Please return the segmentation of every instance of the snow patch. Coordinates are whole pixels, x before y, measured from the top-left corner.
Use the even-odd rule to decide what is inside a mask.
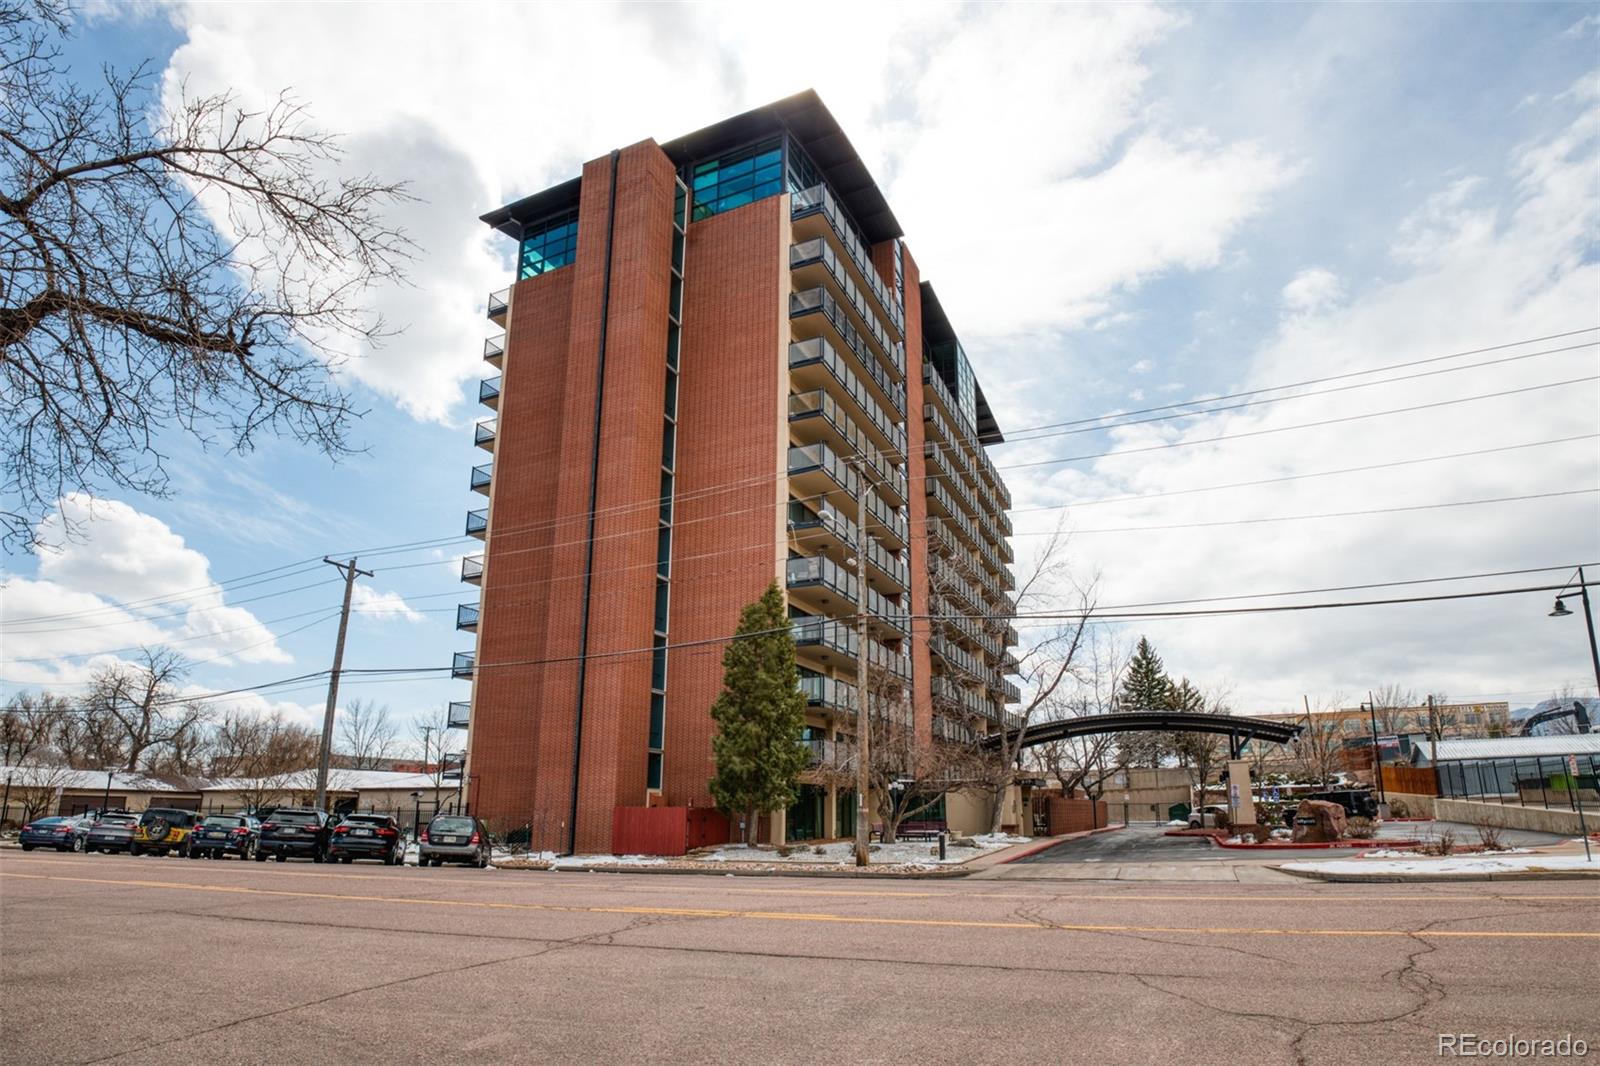
[[[1587,861],[1582,856],[1527,854],[1503,857],[1504,852],[1494,857],[1481,855],[1448,857],[1428,859],[1388,860],[1375,863],[1360,859],[1311,862],[1291,862],[1282,864],[1282,869],[1312,872],[1341,873],[1411,873],[1482,874],[1570,870],[1586,870],[1600,873],[1600,860]]]

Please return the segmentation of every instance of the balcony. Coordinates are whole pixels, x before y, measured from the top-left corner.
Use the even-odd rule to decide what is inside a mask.
[[[485,541],[488,525],[488,509],[481,509],[467,512],[465,527],[465,534]]]
[[[496,377],[480,381],[479,402],[488,409],[497,411],[500,394],[501,377]]]
[[[479,605],[475,603],[465,603],[457,606],[456,627],[458,631],[476,631],[480,612]]]
[[[809,288],[829,283],[843,298],[842,303],[855,313],[854,321],[862,332],[876,343],[877,347],[894,368],[899,379],[905,378],[905,351],[898,334],[892,336],[829,243],[820,237],[792,245],[790,249],[790,265],[793,278],[793,288]]]
[[[870,639],[867,646],[867,659],[869,670],[876,670],[880,672],[908,682],[912,675],[912,664],[909,655],[889,649],[886,645]]]
[[[489,294],[486,306],[486,317],[493,323],[503,328],[509,312],[511,293],[511,287],[506,288]]]
[[[910,615],[908,609],[893,603],[873,589],[868,588],[866,598],[866,609],[869,613],[868,624],[871,631],[885,639],[902,639],[909,636],[910,624]]]
[[[441,772],[440,777],[442,781],[461,781],[466,761],[466,752],[445,753],[440,761]]]
[[[792,381],[803,389],[826,388],[842,394],[853,407],[863,428],[871,435],[875,433],[879,447],[896,455],[904,455],[906,451],[906,429],[894,420],[835,349],[821,336],[809,340],[792,343],[789,349],[788,362]],[[896,410],[904,417],[903,400]]]
[[[809,550],[812,555],[825,550],[839,554],[841,563],[845,554],[855,551],[858,543],[859,531],[854,523],[827,508],[818,513],[797,500],[790,500],[787,513],[787,529],[794,543]]]
[[[791,194],[791,219],[797,235],[810,236],[814,232],[809,220],[816,220],[817,225],[826,223],[828,231],[837,239],[866,289],[884,312],[899,333],[904,334],[904,310],[899,294],[883,280],[872,264],[869,250],[857,235],[825,185],[820,184]]]
[[[462,557],[461,564],[461,580],[465,583],[476,585],[481,585],[484,568],[484,557],[480,555]]]
[[[448,704],[447,715],[447,728],[456,729],[464,729],[469,727],[471,706],[470,701],[452,701]]]
[[[892,554],[875,539],[868,537],[867,546],[868,581],[880,591],[899,592],[906,592],[910,590],[909,575],[909,565],[905,559]]]
[[[1001,656],[1000,667],[1002,673],[1016,675],[1021,674],[1022,668],[1020,661],[1013,653],[1008,650]]]
[[[487,463],[472,468],[470,473],[469,486],[471,490],[486,496],[490,495],[490,488],[492,480],[493,463]]]
[[[980,717],[993,721],[1000,721],[997,705],[975,690],[964,687],[951,677],[937,674],[931,678],[931,692],[936,705],[952,709],[965,716]]]
[[[492,418],[479,421],[475,426],[474,433],[474,442],[476,446],[493,454],[497,433],[497,419]]]
[[[853,714],[856,708],[856,690],[852,683],[819,675],[801,675],[800,688],[806,697],[808,706],[828,711],[843,711]]]
[[[459,652],[454,654],[451,670],[452,678],[459,679],[472,680],[475,667],[475,653],[469,652]]]
[[[843,608],[854,609],[860,600],[855,576],[824,556],[786,560],[786,587],[795,602],[813,610],[827,609],[837,613]]]
[[[943,636],[936,636],[930,640],[930,650],[941,658],[947,667],[961,673],[971,680],[980,681],[986,677],[988,671],[977,657]]]
[[[898,384],[888,361],[876,354],[864,335],[851,323],[849,316],[835,298],[825,289],[819,287],[791,292],[789,308],[791,325],[796,340],[803,341],[825,336],[834,348],[852,357],[857,364],[855,368],[876,391],[875,400],[904,414],[903,387]]]
[[[788,475],[791,487],[796,494],[808,500],[823,499],[833,512],[840,515],[854,515],[857,509],[855,502],[861,490],[859,476],[827,444],[818,443],[800,446],[791,446],[788,451]]]
[[[790,395],[788,402],[788,419],[796,434],[805,443],[813,443],[819,440],[830,445],[840,455],[857,457],[866,461],[876,476],[874,480],[897,507],[906,503],[906,478],[903,469],[887,460],[869,438],[847,414],[845,408],[826,391],[818,390]]]
[[[853,669],[859,641],[858,633],[852,625],[835,620],[817,617],[792,619],[792,631],[797,650],[802,653],[834,665],[849,665]]]
[[[959,744],[970,744],[976,741],[978,733],[964,722],[937,714],[932,717],[933,736],[938,739]]]
[[[1004,630],[1004,643],[1007,648],[1017,646],[1020,642],[1018,633],[1014,626],[1008,624]]]
[[[1008,680],[1003,680],[1002,683],[1004,702],[1010,704],[1016,704],[1022,702],[1022,695],[1019,687],[1014,683]]]
[[[909,521],[904,510],[891,507],[876,492],[868,490],[865,495],[866,510],[869,520],[866,531],[882,540],[891,550],[902,550],[909,544]]]
[[[483,349],[483,360],[496,369],[501,369],[504,352],[504,334],[500,337],[485,339]]]

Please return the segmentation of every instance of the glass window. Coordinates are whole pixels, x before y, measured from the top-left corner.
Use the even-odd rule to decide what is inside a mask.
[[[647,788],[654,789],[661,789],[663,756],[660,752],[650,752],[648,756],[647,775]]]
[[[525,228],[520,248],[518,276],[520,281],[569,264],[575,259],[578,224],[577,211],[574,210]]]
[[[652,689],[664,691],[666,682],[667,658],[667,649],[664,637],[658,636],[654,638],[652,653]]]
[[[771,139],[737,149],[716,159],[695,164],[691,174],[694,193],[693,219],[698,220],[783,192],[783,149],[781,137]]]
[[[661,466],[669,471],[674,469],[675,461],[675,425],[671,422],[665,422],[663,429],[663,437]]]
[[[651,698],[650,709],[650,732],[649,749],[659,749],[663,748],[664,728],[664,694],[654,693]]]
[[[677,394],[677,374],[669,369],[665,383],[665,416],[669,419],[676,420]]]
[[[664,633],[668,630],[669,586],[667,582],[658,579],[656,587],[655,602],[655,619],[654,626],[657,633]]]

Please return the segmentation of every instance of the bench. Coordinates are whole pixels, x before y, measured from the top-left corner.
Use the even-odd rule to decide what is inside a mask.
[[[897,831],[897,839],[935,839],[939,836],[948,832],[947,821],[941,820],[908,820],[901,823]],[[882,840],[882,831],[880,826],[879,837]]]

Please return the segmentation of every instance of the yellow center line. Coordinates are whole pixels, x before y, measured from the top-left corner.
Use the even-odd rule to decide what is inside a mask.
[[[962,891],[958,884],[938,890],[779,888],[719,886],[717,892],[729,894],[876,898],[1032,900],[1046,902],[1094,901],[1187,903],[1192,902],[1259,903],[1343,902],[1347,903],[1390,902],[1445,903],[1458,902],[1517,901],[1582,902],[1600,904],[1600,891],[1586,895],[1550,895],[1495,893],[1406,894],[1402,895],[1320,894],[1310,885],[1300,895],[1198,895],[1187,893],[1080,893],[1043,891],[1036,893],[987,893]],[[371,880],[399,883],[398,875],[342,872],[302,867],[280,870],[270,867],[249,870],[252,876]],[[582,885],[587,890],[624,891],[702,891],[700,884],[691,887],[679,882],[658,885],[607,881],[596,885],[591,878]],[[437,873],[424,875],[417,880],[438,880],[452,886],[475,887],[504,884],[501,880],[485,881],[472,870],[466,877],[439,878]],[[149,869],[149,862],[166,860],[96,860],[95,866]],[[82,859],[29,858],[29,865],[62,865],[82,868]],[[530,878],[518,883],[537,888],[568,887],[569,883]],[[218,866],[195,865],[192,872],[221,874],[235,870],[233,864]]]
[[[840,915],[814,912],[746,911],[721,908],[683,908],[636,906],[588,906],[360,895],[151,881],[36,875],[0,871],[0,877],[59,882],[113,885],[206,893],[478,909],[678,917],[690,917],[893,926],[1070,931],[1074,932],[1339,937],[1405,937],[1418,936],[1459,939],[1509,938],[1528,939],[1600,939],[1600,932],[1577,931],[1389,930],[1308,929],[1233,927],[1195,927],[1059,923],[962,919],[903,918]]]

